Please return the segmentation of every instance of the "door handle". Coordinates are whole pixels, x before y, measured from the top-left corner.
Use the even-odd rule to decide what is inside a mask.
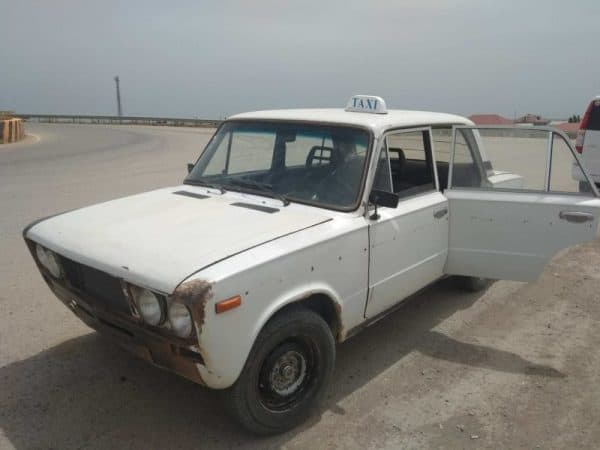
[[[559,218],[568,221],[568,222],[581,223],[594,220],[594,215],[590,213],[575,211],[561,211],[559,214]]]
[[[438,210],[433,213],[434,218],[438,219],[443,217],[448,213],[448,209],[447,208],[443,208],[443,209]]]

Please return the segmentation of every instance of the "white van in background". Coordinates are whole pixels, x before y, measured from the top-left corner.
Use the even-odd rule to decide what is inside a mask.
[[[600,185],[600,96],[596,96],[589,104],[582,119],[576,140],[576,149],[580,157],[596,185]],[[574,167],[573,174],[573,178],[580,181],[580,190],[587,190],[588,188],[584,176],[579,169]]]

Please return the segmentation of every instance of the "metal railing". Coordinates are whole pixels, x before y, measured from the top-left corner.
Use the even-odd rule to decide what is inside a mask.
[[[218,127],[222,120],[202,119],[176,118],[153,117],[120,116],[72,115],[33,114],[21,114],[17,113],[15,116],[31,122],[46,123],[63,123],[86,124],[111,124],[134,125],[170,126],[179,127]]]

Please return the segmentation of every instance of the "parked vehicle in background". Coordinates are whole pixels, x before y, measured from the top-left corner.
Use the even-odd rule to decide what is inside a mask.
[[[600,186],[600,96],[596,96],[589,104],[584,114],[576,140],[576,149],[590,175],[591,175],[596,186]],[[577,167],[573,165],[573,177],[580,182],[580,190],[584,191],[587,187],[585,181],[585,177]]]

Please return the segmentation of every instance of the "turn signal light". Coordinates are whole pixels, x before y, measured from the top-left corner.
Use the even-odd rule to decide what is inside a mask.
[[[235,308],[241,305],[241,298],[239,295],[225,300],[220,301],[215,304],[215,310],[216,314],[219,314]]]

